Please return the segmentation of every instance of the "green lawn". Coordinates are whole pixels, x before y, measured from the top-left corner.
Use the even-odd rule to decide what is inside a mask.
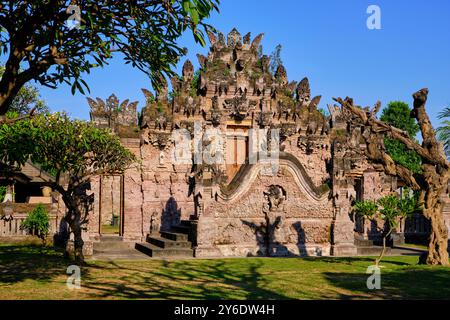
[[[450,268],[442,267],[417,266],[418,256],[387,257],[383,263],[381,290],[370,291],[366,287],[366,268],[373,263],[373,258],[367,257],[341,258],[258,258],[168,261],[157,260],[135,261],[115,261],[109,262],[89,261],[87,266],[82,268],[82,288],[78,290],[69,290],[66,285],[66,269],[70,262],[62,258],[61,253],[50,247],[45,248],[34,245],[0,245],[0,299],[132,299],[136,298],[155,299],[327,299],[401,299],[405,298],[418,299],[450,299]]]

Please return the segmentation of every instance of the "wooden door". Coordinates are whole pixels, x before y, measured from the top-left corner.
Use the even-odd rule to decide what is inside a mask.
[[[232,180],[241,167],[245,162],[248,156],[248,126],[231,125],[227,125],[227,132],[226,155],[225,159],[226,161],[226,173],[228,177],[228,183]]]

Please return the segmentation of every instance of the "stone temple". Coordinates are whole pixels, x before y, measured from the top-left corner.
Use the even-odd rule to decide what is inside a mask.
[[[403,184],[394,177],[385,175],[380,167],[367,161],[360,140],[362,128],[349,126],[338,106],[328,105],[330,116],[326,116],[317,109],[322,96],[312,94],[308,79],[289,81],[285,67],[279,65],[274,75],[269,72],[270,58],[258,53],[263,34],[252,39],[250,34],[243,36],[234,28],[226,37],[222,34],[208,34],[211,46],[208,56],[197,55],[201,67],[197,73],[189,60],[184,63],[182,75],[171,79],[171,94],[166,81],[155,95],[143,88],[147,103],[138,117],[137,103],[121,102],[113,95],[105,101],[88,99],[91,110],[91,119],[97,126],[110,128],[121,138],[122,144],[136,155],[140,162],[120,176],[100,176],[91,181],[95,202],[84,237],[87,250],[102,246],[102,225],[110,224],[113,216],[118,216],[120,241],[151,255],[186,255],[198,257],[228,256],[355,255],[361,246],[367,246],[379,236],[372,223],[356,220],[351,213],[352,202],[359,199],[373,199],[399,190]],[[397,232],[401,237],[409,233],[427,232],[428,224],[417,217],[412,228],[405,222]],[[266,146],[266,158],[255,152],[260,144]],[[214,157],[220,155],[225,161],[205,161],[205,156]],[[450,222],[449,209],[445,218]]]

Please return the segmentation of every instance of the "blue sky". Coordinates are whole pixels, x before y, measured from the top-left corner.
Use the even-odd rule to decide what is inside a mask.
[[[282,58],[290,80],[301,80],[305,75],[309,78],[313,95],[322,95],[321,107],[326,108],[326,104],[331,103],[334,96],[352,96],[359,105],[373,105],[379,98],[385,106],[391,100],[402,100],[412,105],[412,93],[424,87],[430,88],[428,110],[435,127],[439,122],[436,118],[438,112],[450,104],[450,0],[372,0],[348,0],[344,1],[322,0],[311,1],[301,0],[222,0],[219,14],[212,15],[208,22],[226,35],[235,26],[243,35],[250,31],[253,37],[262,32],[266,33],[262,43],[265,54],[270,54],[278,43],[282,45]],[[150,83],[146,75],[124,63],[118,56],[106,68],[94,70],[84,78],[90,86],[91,96],[106,98],[113,92],[121,99],[140,100],[138,109],[143,108],[144,100],[140,88],[150,88]],[[82,94],[71,95],[69,86],[61,86],[56,90],[42,88],[42,95],[53,111],[66,109],[74,118],[89,119],[89,108],[85,98]],[[188,48],[188,58],[198,67],[196,53],[207,53],[208,49],[195,44],[190,33],[180,38],[180,44]],[[366,27],[367,7],[373,4],[381,8],[381,30],[370,30]],[[182,58],[178,69],[180,69],[186,58]]]

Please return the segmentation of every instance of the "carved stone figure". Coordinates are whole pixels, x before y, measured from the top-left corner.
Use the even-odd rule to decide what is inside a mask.
[[[271,211],[276,211],[280,210],[282,205],[286,199],[286,193],[282,187],[277,185],[271,185],[266,193],[265,191],[264,194],[268,201],[269,209]]]

